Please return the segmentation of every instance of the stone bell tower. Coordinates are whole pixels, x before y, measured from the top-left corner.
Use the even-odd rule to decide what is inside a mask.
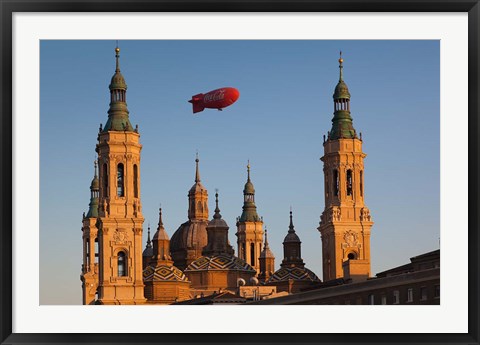
[[[260,265],[259,258],[262,251],[263,241],[263,219],[258,216],[255,201],[255,190],[250,178],[250,165],[248,162],[247,169],[247,181],[244,187],[243,193],[244,195],[244,202],[242,215],[236,219],[237,233],[238,257],[246,262],[256,269],[258,274],[260,271]]]
[[[361,277],[366,278],[370,276],[370,230],[373,224],[369,210],[365,205],[364,176],[364,159],[366,155],[362,150],[362,138],[357,137],[356,131],[353,127],[350,109],[350,94],[348,88],[343,79],[343,60],[340,53],[339,65],[340,71],[340,77],[333,96],[334,100],[334,116],[332,120],[332,128],[324,142],[324,156],[320,159],[324,162],[325,209],[321,216],[319,229],[322,239],[323,281],[326,281],[347,276],[355,279]]]
[[[103,304],[141,304],[145,302],[142,272],[142,229],[144,221],[140,197],[140,154],[142,147],[139,141],[138,127],[134,129],[130,123],[126,100],[126,94],[127,86],[124,78],[120,71],[119,60],[120,49],[116,47],[116,69],[110,84],[110,107],[108,111],[108,119],[104,128],[100,127],[97,146],[98,160],[100,171],[100,188],[98,221],[99,235],[99,292],[98,303]]]

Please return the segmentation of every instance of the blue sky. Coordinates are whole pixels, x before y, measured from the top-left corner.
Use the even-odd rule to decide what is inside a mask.
[[[440,229],[439,209],[440,193],[440,106],[439,41],[322,41],[318,40],[234,41],[208,40],[209,41],[120,41],[120,67],[128,85],[127,100],[132,125],[138,124],[143,146],[141,168],[141,195],[145,219],[144,239],[148,222],[154,231],[158,221],[158,206],[162,204],[165,228],[170,236],[187,218],[187,192],[194,182],[195,152],[199,152],[201,180],[208,190],[210,210],[214,210],[214,192],[218,187],[221,213],[230,227],[229,237],[236,250],[235,219],[241,215],[247,160],[251,163],[251,177],[256,189],[256,205],[269,231],[269,243],[276,257],[277,269],[282,259],[282,241],[288,230],[290,205],[293,209],[295,228],[302,242],[302,254],[307,267],[321,277],[321,239],[317,229],[324,206],[322,165],[319,159],[323,154],[323,136],[330,128],[333,115],[333,91],[338,80],[338,53],[343,50],[345,80],[350,90],[352,115],[357,132],[362,132],[365,161],[365,199],[375,223],[371,235],[371,260],[374,273],[409,262],[410,257],[438,248]],[[40,304],[81,304],[80,270],[82,259],[81,220],[88,208],[98,126],[106,123],[109,98],[108,86],[115,69],[114,41],[41,41],[40,70]],[[204,93],[223,86],[236,87],[240,92],[240,100],[223,111],[209,110],[193,115],[189,100],[193,94]]]

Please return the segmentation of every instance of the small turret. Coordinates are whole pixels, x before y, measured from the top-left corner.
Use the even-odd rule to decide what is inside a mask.
[[[114,131],[134,131],[129,119],[129,113],[126,102],[126,94],[127,86],[124,77],[120,71],[119,56],[120,49],[117,47],[115,48],[116,66],[115,72],[111,79],[109,87],[111,96],[110,101],[110,107],[108,111],[109,116],[108,120],[103,129],[103,132]]]
[[[244,187],[243,193],[244,195],[244,204],[242,208],[243,210],[242,214],[239,220],[241,222],[248,222],[261,221],[261,219],[257,213],[255,201],[255,191],[254,186],[250,178],[250,165],[248,161],[247,168],[247,181]]]
[[[97,171],[97,161],[95,161],[94,164],[95,174],[90,186],[91,196],[88,213],[87,213],[86,217],[89,218],[94,218],[98,217],[99,194],[99,181]]]
[[[340,52],[339,65],[340,72],[339,81],[335,88],[333,96],[334,102],[334,116],[332,120],[332,128],[328,136],[329,140],[352,138],[357,138],[356,133],[352,123],[352,119],[350,115],[350,94],[347,86],[343,79],[343,63],[342,52]]]

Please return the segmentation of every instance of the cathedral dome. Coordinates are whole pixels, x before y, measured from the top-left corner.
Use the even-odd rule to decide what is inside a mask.
[[[268,281],[267,283],[272,283],[277,282],[288,281],[291,279],[295,281],[303,281],[316,282],[320,282],[320,279],[310,270],[304,267],[282,267],[274,273]]]
[[[161,265],[156,267],[150,266],[146,267],[143,273],[143,278],[144,282],[153,281],[177,281],[188,282],[188,279],[183,272],[174,266]]]
[[[197,222],[187,221],[180,226],[172,236],[170,242],[170,247],[172,252],[184,249],[197,248],[201,250],[207,243],[207,233],[206,229],[208,222]]]
[[[256,270],[250,265],[244,261],[232,255],[222,254],[210,256],[203,256],[199,258],[190,264],[185,270],[185,272],[204,271],[222,271],[226,270],[235,271],[241,271],[249,273],[256,274]]]

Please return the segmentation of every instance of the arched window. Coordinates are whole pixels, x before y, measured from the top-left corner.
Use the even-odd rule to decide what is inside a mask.
[[[360,171],[360,194],[363,198],[363,171]]]
[[[133,179],[134,185],[134,197],[137,198],[138,198],[138,166],[136,164],[133,166],[134,174],[134,181]]]
[[[117,196],[122,197],[124,197],[124,165],[121,163],[119,163],[117,167]]]
[[[108,197],[108,174],[107,165],[105,162],[103,165],[103,197]]]
[[[347,255],[348,260],[355,260],[356,258],[356,257],[355,253],[352,252]]]
[[[99,261],[99,245],[98,238],[95,238],[95,248],[94,257],[95,261],[94,261],[97,265]]]
[[[339,181],[338,170],[335,169],[333,172],[333,188],[334,196],[338,196],[339,188],[338,179]]]
[[[255,264],[254,246],[254,243],[251,243],[250,250],[250,257],[251,265],[254,266]]]
[[[346,179],[346,183],[347,183],[346,187],[347,195],[350,196],[352,195],[352,170],[347,170]]]
[[[127,276],[126,261],[126,256],[124,252],[122,251],[121,250],[118,254],[118,276],[120,277]]]

